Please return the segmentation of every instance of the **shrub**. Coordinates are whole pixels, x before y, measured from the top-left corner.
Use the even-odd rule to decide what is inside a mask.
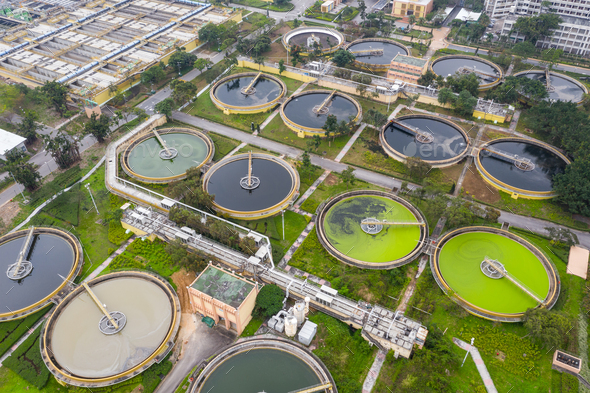
[[[41,355],[39,348],[39,338],[41,327],[40,325],[2,364],[15,372],[24,379],[39,389],[43,388],[47,383],[50,374],[43,361]]]
[[[126,230],[124,229],[119,221],[113,220],[109,222],[108,237],[110,242],[116,245],[120,245],[131,237],[134,233],[126,233]]]
[[[285,294],[283,290],[276,285],[265,285],[260,291],[256,299],[256,305],[254,311],[255,314],[261,317],[268,318],[275,314],[282,309],[283,304],[282,302],[284,298]]]

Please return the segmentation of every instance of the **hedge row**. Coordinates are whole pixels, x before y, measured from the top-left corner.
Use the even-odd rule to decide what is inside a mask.
[[[39,342],[41,326],[39,326],[2,364],[16,373],[24,379],[39,389],[43,388],[47,384],[50,374],[42,359],[39,347]]]
[[[35,313],[30,315],[23,319],[0,323],[0,357],[21,338],[24,333],[34,325],[49,309],[45,308]]]

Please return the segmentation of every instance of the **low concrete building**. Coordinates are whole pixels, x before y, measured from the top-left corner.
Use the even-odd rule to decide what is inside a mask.
[[[408,17],[414,15],[416,19],[424,17],[433,10],[433,0],[393,0],[392,15],[398,17]]]
[[[387,79],[391,81],[399,80],[405,82],[409,82],[414,84],[418,84],[418,80],[425,72],[428,65],[428,60],[418,58],[401,54],[397,54],[395,58],[391,62],[387,75]]]
[[[317,332],[317,324],[314,323],[310,321],[306,321],[305,323],[299,332],[298,337],[298,341],[303,344],[307,346],[309,346],[311,343]]]
[[[255,300],[258,293],[258,287],[257,283],[236,274],[228,270],[209,265],[195,280],[188,288],[189,297],[194,311],[214,319],[217,324],[222,323],[229,330],[236,331],[239,336],[252,318],[252,314],[255,304]]]
[[[20,136],[2,129],[0,129],[0,159],[6,161],[6,154],[12,150],[15,149],[23,151],[27,151],[25,145],[26,138]]]

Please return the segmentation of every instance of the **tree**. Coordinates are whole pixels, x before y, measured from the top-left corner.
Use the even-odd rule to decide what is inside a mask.
[[[365,21],[366,17],[366,10],[367,8],[365,3],[363,0],[359,0],[358,3],[357,9],[359,10],[359,13],[362,20]]]
[[[284,64],[284,60],[282,59],[280,59],[278,65],[279,65],[278,72],[279,70],[279,75],[283,75],[282,74],[286,69],[285,65]]]
[[[218,27],[218,25],[211,23],[207,23],[206,25],[199,29],[199,41],[204,42],[209,46],[216,44],[222,39],[222,31]]]
[[[558,195],[557,200],[567,205],[568,209],[573,213],[580,214],[586,216],[590,216],[590,177],[587,175],[590,174],[590,154],[588,151],[588,145],[582,145],[581,152],[571,164],[567,166],[563,174],[557,174],[553,179],[553,189]]]
[[[261,56],[258,56],[254,58],[254,62],[259,65],[259,70],[260,70],[262,65],[264,65],[265,59],[265,58]]]
[[[223,61],[224,67],[227,68],[233,67],[238,65],[238,61],[236,57],[237,56],[226,56]]]
[[[540,38],[552,36],[554,30],[558,28],[562,20],[559,15],[548,13],[547,13],[536,16],[526,17],[519,17],[513,26],[514,31],[525,36],[525,40],[535,44]]]
[[[406,165],[408,168],[408,175],[415,179],[421,179],[425,177],[432,169],[431,165],[424,161],[419,157],[406,157]]]
[[[155,105],[155,110],[160,113],[165,114],[167,119],[170,120],[172,119],[172,112],[174,103],[172,99],[171,98],[167,98]]]
[[[416,19],[415,15],[410,15],[408,18],[409,23],[410,25],[414,25],[416,23]]]
[[[146,85],[153,83],[157,83],[166,78],[166,74],[160,66],[156,65],[144,71],[141,75],[141,82]]]
[[[541,345],[547,348],[559,348],[563,346],[569,337],[568,333],[574,324],[562,313],[555,311],[549,311],[548,309],[539,307],[535,309],[528,309],[525,313],[523,317],[524,326],[528,331],[531,337],[541,343]]]
[[[67,97],[68,91],[68,87],[61,83],[54,81],[46,82],[41,88],[43,92],[49,99],[51,104],[58,113],[62,116],[67,111],[66,104]]]
[[[338,123],[337,118],[335,115],[329,114],[322,128],[323,129],[325,130],[325,136],[328,138],[332,135],[334,139],[337,128]]]
[[[454,198],[449,205],[444,213],[447,218],[447,224],[452,228],[466,226],[470,225],[474,219],[474,215],[471,209],[470,203],[462,200],[459,198]]]
[[[579,242],[577,235],[567,228],[561,227],[545,227],[551,239],[550,244],[559,247],[571,247],[580,243]]]
[[[388,119],[387,115],[383,114],[377,110],[373,109],[369,109],[364,117],[364,121],[378,128],[382,126],[386,123]]]
[[[23,151],[14,149],[9,152],[5,153],[6,163],[4,169],[12,174],[17,182],[23,185],[27,189],[31,191],[38,188],[41,177],[37,170],[36,165],[27,162],[27,156]]]
[[[515,44],[512,49],[512,53],[519,56],[523,57],[525,59],[530,57],[534,55],[536,51],[536,49],[535,45],[530,42],[526,41]]]
[[[96,113],[92,113],[91,117],[88,122],[85,123],[85,133],[93,135],[99,143],[102,143],[107,136],[109,135],[110,131],[109,124],[110,122],[108,117],[103,115],[97,115]]]
[[[37,131],[43,129],[43,125],[37,123],[39,117],[36,112],[32,111],[27,111],[22,118],[21,122],[17,126],[17,133],[25,138],[27,143],[31,143],[37,139]]]
[[[478,100],[476,97],[472,96],[470,92],[464,89],[459,95],[459,97],[455,100],[454,104],[454,108],[457,113],[463,116],[468,117],[473,115],[473,112],[477,104]]]
[[[268,318],[278,313],[283,308],[283,301],[285,294],[281,288],[273,284],[266,284],[259,292],[256,298],[254,314],[262,318]]]
[[[466,74],[457,74],[447,77],[446,84],[456,93],[466,90],[470,92],[474,96],[478,96],[479,92],[479,80],[475,73],[470,73]]]
[[[452,105],[456,100],[457,99],[454,93],[448,88],[443,88],[439,90],[438,95],[438,102],[444,105],[448,103]]]
[[[339,67],[344,67],[349,64],[354,62],[355,58],[354,54],[347,50],[342,49],[338,49],[335,53],[332,60]]]
[[[423,86],[428,86],[432,84],[436,78],[437,76],[435,73],[430,70],[427,70],[426,73],[421,76],[418,80],[418,84],[422,85]]]
[[[484,218],[488,221],[495,223],[497,223],[501,213],[500,211],[489,206],[485,208],[485,214]]]
[[[45,147],[54,159],[58,166],[62,169],[67,169],[73,164],[81,159],[79,151],[79,145],[76,139],[59,131],[54,138],[48,135],[44,135],[43,138],[45,143]]]
[[[201,72],[210,65],[213,64],[209,59],[202,58],[198,58],[194,63],[194,68],[195,68]]]
[[[310,157],[307,151],[304,151],[301,157],[300,171],[302,176],[308,176],[308,179],[311,179],[311,175],[314,171],[313,165],[312,165]]]
[[[541,54],[542,62],[541,62],[547,69],[552,70],[554,66],[559,60],[559,59],[563,53],[563,49],[559,49],[557,50],[552,48],[544,51],[542,51],[542,56]]]
[[[315,150],[317,150],[319,146],[320,146],[322,141],[320,135],[316,134],[306,142],[310,149],[312,148]]]
[[[183,68],[193,66],[197,60],[197,56],[191,53],[187,53],[184,47],[180,47],[171,55],[167,64],[171,65],[179,71]]]
[[[354,174],[355,169],[349,166],[346,169],[342,171],[340,176],[342,181],[346,186],[347,190],[349,185],[354,185],[356,178]]]
[[[195,96],[197,92],[197,86],[190,82],[186,82],[180,79],[176,79],[171,82],[170,86],[173,90],[172,95],[173,100],[179,103],[183,103],[187,101]]]

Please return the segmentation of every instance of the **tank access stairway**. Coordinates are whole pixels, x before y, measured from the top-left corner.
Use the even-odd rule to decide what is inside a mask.
[[[381,48],[374,48],[376,49],[356,50],[352,51],[348,51],[354,55],[358,58],[359,57],[379,56],[380,57],[384,55],[384,50]]]
[[[318,116],[324,114],[328,113],[328,109],[327,107],[333,98],[337,90],[333,90],[330,94],[322,103],[322,104],[313,108],[313,112],[317,114]]]

